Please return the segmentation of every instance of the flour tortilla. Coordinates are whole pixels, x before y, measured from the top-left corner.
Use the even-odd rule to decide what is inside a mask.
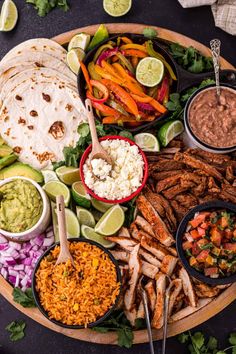
[[[48,82],[48,84],[56,80],[72,89],[73,90],[77,92],[77,85],[73,82],[66,76],[62,74],[54,69],[50,68],[36,68],[32,69],[25,70],[15,75],[7,80],[3,86],[1,91],[0,92],[0,108],[1,106],[1,101],[2,103],[12,91],[20,84],[26,81],[30,80],[31,82],[38,81]]]
[[[27,54],[30,52],[44,52],[64,62],[66,61],[66,59],[67,51],[60,45],[54,41],[51,40],[46,38],[34,38],[36,39],[31,39],[21,43],[9,51],[2,59],[2,63],[7,61],[13,58],[23,54]]]
[[[7,81],[7,80],[25,70],[32,69],[36,69],[40,67],[52,68],[53,69],[66,76],[72,83],[76,85],[77,76],[70,70],[66,63],[55,58],[46,53],[40,52],[33,52],[35,53],[22,54],[17,57],[12,58],[5,62],[5,61],[0,63],[0,90]]]
[[[41,80],[32,81],[28,80],[21,83],[13,89],[4,101],[0,113],[0,132],[6,143],[10,146],[19,154],[19,158],[22,162],[27,163],[35,168],[40,169],[50,166],[52,161],[64,160],[63,149],[66,146],[74,146],[79,138],[77,130],[78,125],[87,120],[84,108],[78,94],[58,80],[54,80],[50,84]],[[63,131],[59,130],[59,136],[52,131],[52,127],[58,127],[58,121],[63,127]]]

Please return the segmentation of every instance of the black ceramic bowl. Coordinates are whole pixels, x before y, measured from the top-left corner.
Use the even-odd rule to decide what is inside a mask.
[[[182,247],[182,242],[183,238],[188,222],[193,218],[195,213],[197,212],[213,210],[225,209],[231,212],[236,213],[236,205],[222,201],[218,200],[210,202],[199,205],[192,209],[185,215],[180,224],[177,231],[176,236],[176,244],[178,255],[183,265],[189,274],[193,277],[205,283],[212,285],[223,285],[232,283],[236,281],[236,273],[228,277],[220,278],[211,278],[199,272],[189,265],[189,263],[185,255],[185,253]]]
[[[50,321],[55,324],[64,328],[75,329],[81,329],[85,327],[82,325],[67,325],[53,319],[50,319],[47,312],[43,307],[40,302],[39,295],[37,291],[36,290],[36,278],[35,276],[40,264],[41,260],[49,254],[51,250],[55,248],[55,246],[59,245],[59,242],[58,242],[54,244],[38,259],[32,277],[32,290],[34,299],[37,306],[41,313]],[[117,277],[117,281],[121,284],[121,280],[122,280],[120,271],[119,266],[117,262],[111,253],[105,248],[101,245],[96,242],[91,240],[75,238],[68,239],[69,242],[83,242],[96,246],[106,253],[109,257],[113,264],[115,265]],[[105,320],[113,311],[116,307],[119,300],[121,291],[121,287],[120,286],[120,291],[113,306],[101,317],[97,320],[95,322],[89,323],[87,327],[92,327],[96,326]]]
[[[178,78],[177,65],[166,49],[156,40],[152,38],[153,46],[154,50],[161,54],[170,65]],[[86,66],[92,61],[95,54],[97,50],[100,46],[105,44],[110,41],[116,41],[120,34],[118,34],[108,38],[108,39],[104,41],[97,46],[95,48],[88,52],[83,61]],[[78,76],[78,91],[81,99],[84,104],[86,98],[86,94],[85,85],[86,85],[84,77],[80,69]],[[159,121],[166,117],[168,111],[161,116],[157,119],[152,122],[144,123],[140,126],[135,128],[126,128],[127,130],[136,132],[142,130],[149,128],[156,124],[157,120]],[[125,36],[131,39],[134,43],[138,44],[142,44],[149,39],[140,34],[132,34],[128,33],[126,34],[122,34],[122,36]],[[176,92],[177,88],[177,82],[173,82],[171,89],[172,92]],[[116,125],[115,125],[117,129],[125,129]],[[95,117],[99,120],[100,119],[96,114],[94,110]]]
[[[204,150],[215,153],[228,153],[232,152],[236,150],[236,146],[232,146],[223,148],[215,147],[209,145],[199,139],[193,132],[189,123],[189,112],[191,108],[192,103],[193,103],[195,98],[202,92],[209,90],[207,89],[212,89],[216,86],[214,85],[208,85],[207,87],[201,88],[194,92],[188,100],[185,107],[184,112],[184,123],[186,132],[191,142],[198,147]],[[221,85],[222,88],[227,88],[234,91],[236,96],[236,85],[222,84]]]

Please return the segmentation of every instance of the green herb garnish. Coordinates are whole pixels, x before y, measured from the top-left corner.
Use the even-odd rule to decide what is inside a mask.
[[[143,33],[144,36],[151,39],[157,37],[158,34],[156,30],[153,28],[147,27],[149,28],[144,28]]]
[[[30,288],[26,289],[26,291],[24,292],[19,288],[14,288],[12,293],[14,301],[18,303],[24,307],[27,308],[37,307],[36,306],[33,296],[32,289]]]
[[[18,321],[14,321],[9,324],[5,329],[9,332],[10,332],[10,340],[14,342],[19,340],[23,338],[24,338],[25,335],[24,330],[26,326],[25,322],[22,320]]]
[[[59,8],[66,12],[69,8],[69,6],[67,2],[67,0],[26,0],[26,3],[32,4],[37,11],[39,16],[42,17],[46,16],[51,10],[55,8]]]

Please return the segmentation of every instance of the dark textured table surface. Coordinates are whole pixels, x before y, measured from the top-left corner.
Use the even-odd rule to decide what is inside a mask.
[[[206,44],[214,37],[220,38],[222,42],[222,55],[236,66],[236,38],[227,34],[215,27],[210,7],[205,7],[193,9],[182,9],[177,0],[133,0],[133,5],[130,13],[123,18],[115,19],[107,15],[102,8],[102,0],[69,0],[72,9],[67,14],[56,9],[44,18],[38,17],[32,6],[25,4],[25,0],[15,0],[19,10],[19,19],[16,29],[9,33],[0,33],[0,58],[15,45],[24,40],[35,37],[51,37],[78,27],[97,23],[124,22],[142,23],[164,27],[182,33]],[[90,353],[107,354],[118,354],[122,353],[137,354],[148,352],[148,345],[137,345],[129,350],[113,346],[98,345],[74,340],[51,331],[34,322],[19,312],[0,297],[0,349],[0,353],[5,354],[70,354],[75,353],[86,354]],[[210,320],[197,328],[209,334],[217,336],[223,346],[229,333],[236,330],[236,302]],[[20,319],[25,320],[27,324],[26,337],[20,341],[13,344],[9,339],[9,335],[4,329],[9,322]],[[188,352],[174,338],[168,340],[167,354],[177,352],[184,354]],[[156,342],[155,347],[156,353],[160,353],[160,342]]]

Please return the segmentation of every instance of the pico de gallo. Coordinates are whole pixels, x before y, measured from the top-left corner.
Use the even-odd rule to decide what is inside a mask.
[[[123,125],[131,127],[139,126],[145,122],[153,121],[167,111],[165,104],[169,101],[170,87],[173,81],[177,79],[175,74],[170,65],[161,54],[154,50],[152,41],[148,40],[141,44],[136,44],[129,37],[121,36],[114,40],[100,46],[97,50],[92,60],[87,66],[82,62],[79,63],[86,82],[86,96],[90,99],[98,117],[101,119],[103,124],[114,124]],[[163,77],[160,83],[153,87],[147,87],[139,83],[135,75],[137,66],[142,58],[151,57],[161,60],[164,66],[164,72]]]
[[[213,278],[227,277],[235,273],[236,273],[236,215],[230,211],[224,210],[217,210],[215,211],[206,211],[198,213],[195,213],[194,217],[189,222],[184,235],[182,245],[183,249],[191,267],[202,273],[206,276]]]

